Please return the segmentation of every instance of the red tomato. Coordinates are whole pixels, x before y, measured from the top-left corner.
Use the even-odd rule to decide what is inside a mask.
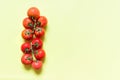
[[[42,61],[40,61],[36,60],[38,61],[34,61],[32,62],[32,66],[34,69],[38,69],[37,70],[42,68]]]
[[[31,40],[33,37],[33,33],[32,35],[33,31],[30,29],[26,29],[22,31],[22,37],[26,40]]]
[[[40,16],[40,18],[39,18],[37,23],[38,25],[38,26],[42,27],[46,27],[48,22],[46,17],[44,16]]]
[[[39,49],[39,50],[34,51],[34,55],[37,60],[43,59],[45,56],[45,51],[43,49]]]
[[[28,9],[27,14],[30,18],[38,19],[40,15],[40,10],[39,12],[38,8],[34,7],[32,7]]]
[[[35,36],[39,38],[43,36],[44,36],[45,32],[46,31],[42,28],[38,27],[36,27],[35,32]]]
[[[31,53],[31,47],[30,43],[26,42],[21,45],[21,49],[23,53]]]
[[[26,65],[28,65],[32,64],[33,60],[32,54],[23,54],[22,59],[21,57],[21,62]]]
[[[23,21],[23,26],[27,29],[33,29],[34,27],[33,21],[29,18],[25,18]]]
[[[42,47],[43,43],[41,39],[35,38],[34,38],[31,43],[32,45],[32,49],[35,50],[40,49]]]

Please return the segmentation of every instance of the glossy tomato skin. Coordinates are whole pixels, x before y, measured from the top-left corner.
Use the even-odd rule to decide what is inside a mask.
[[[28,17],[24,19],[23,22],[23,26],[27,29],[33,29],[34,27],[33,21],[29,18]]]
[[[34,38],[31,43],[32,45],[32,49],[35,50],[36,50],[41,48],[43,44],[42,40],[38,38]]]
[[[22,37],[26,40],[31,40],[33,37],[33,33],[32,35],[33,31],[30,29],[26,29],[22,31]]]
[[[39,50],[34,51],[34,55],[37,60],[40,60],[44,58],[45,56],[45,51],[43,49],[39,49]]]
[[[38,26],[42,27],[46,27],[48,22],[47,18],[44,16],[40,16],[38,20]]]
[[[23,43],[21,46],[21,50],[22,52],[27,54],[28,52],[28,54],[31,53],[31,44],[27,42]]]
[[[34,32],[36,37],[39,38],[44,36],[45,32],[45,30],[44,29],[40,27],[36,27],[35,32]]]
[[[38,19],[40,15],[40,13],[39,9],[35,7],[32,7],[28,9],[27,14],[30,18]]]
[[[42,68],[42,61],[40,61],[36,60],[38,61],[33,61],[32,63],[32,67],[37,70]]]
[[[21,61],[24,65],[28,65],[32,64],[33,60],[32,54],[23,54],[22,58],[21,56]]]

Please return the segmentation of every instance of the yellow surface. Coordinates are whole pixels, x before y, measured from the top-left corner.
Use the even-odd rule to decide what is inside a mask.
[[[1,53],[0,60],[0,80],[120,80],[120,0],[1,0],[0,5],[0,55]],[[44,63],[43,68],[41,72],[36,72],[32,69],[27,69],[21,64],[20,60],[22,53],[20,50],[20,47],[23,42],[22,38],[21,37],[21,31],[23,30],[22,21],[26,16],[27,9],[33,6],[37,7],[41,10],[41,15],[43,15],[47,16],[49,22],[46,33],[44,43],[44,48],[47,54],[46,59]]]

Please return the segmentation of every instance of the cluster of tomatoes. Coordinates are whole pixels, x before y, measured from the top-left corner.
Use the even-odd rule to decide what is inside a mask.
[[[42,63],[42,59],[43,60],[45,56],[45,52],[42,48],[43,44],[43,42],[41,38],[45,35],[45,28],[47,25],[47,18],[44,16],[40,16],[40,10],[39,12],[38,8],[34,7],[32,7],[28,9],[27,14],[28,18],[27,16],[23,21],[23,25],[25,29],[23,30],[21,36],[22,34],[22,38],[26,41],[21,45],[21,50],[23,53],[22,57],[21,58],[21,62],[25,65],[33,65],[31,66],[35,69],[41,69],[43,61]]]

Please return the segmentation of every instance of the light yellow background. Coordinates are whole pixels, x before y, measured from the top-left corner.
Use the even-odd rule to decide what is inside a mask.
[[[0,80],[120,80],[120,0],[1,0],[0,3],[0,59]],[[27,9],[33,6],[37,7],[41,10],[41,15],[43,15],[47,17],[49,22],[48,25],[46,32],[43,49],[44,48],[45,50],[47,55],[43,67],[42,71],[40,73],[36,72],[32,69],[27,69],[21,64],[20,60],[22,53],[20,50],[20,47],[23,42],[22,38],[21,37],[21,31],[24,29],[22,25],[22,21],[26,16]]]

